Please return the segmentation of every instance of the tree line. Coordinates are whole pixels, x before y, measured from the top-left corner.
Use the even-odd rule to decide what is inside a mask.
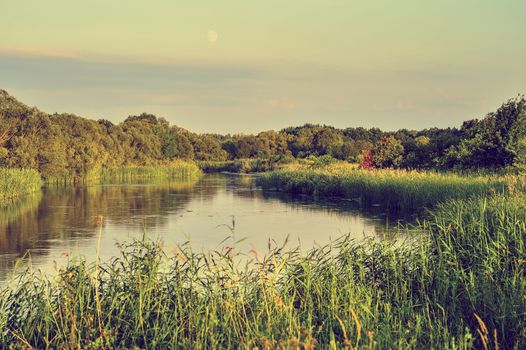
[[[350,128],[340,129],[325,125],[306,124],[302,126],[285,128],[279,131],[265,131],[255,135],[239,134],[234,135],[198,134],[170,124],[166,120],[147,113],[129,117],[119,124],[102,119],[96,121],[71,114],[48,114],[21,103],[4,91],[0,89],[0,166],[38,169],[44,177],[67,176],[83,176],[103,167],[162,164],[179,158],[207,161],[220,161],[251,158],[276,159],[287,159],[323,156],[360,163],[365,167],[385,167],[423,169],[495,169],[513,166],[526,171],[526,101],[523,95],[510,99],[495,111],[480,119],[465,121],[460,128],[432,128],[418,131],[404,129],[393,132],[385,132],[377,128]]]

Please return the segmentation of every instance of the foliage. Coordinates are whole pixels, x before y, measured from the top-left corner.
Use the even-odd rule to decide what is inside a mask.
[[[372,150],[370,149],[367,149],[363,150],[361,155],[360,158],[360,164],[361,168],[368,170],[370,170],[374,168],[374,154]]]
[[[355,162],[368,150],[373,151],[373,165],[380,168],[387,167],[415,169],[496,169],[515,165],[520,168],[525,157],[521,130],[525,130],[523,118],[519,117],[526,107],[525,98],[520,96],[505,103],[495,112],[480,120],[471,120],[464,123],[460,129],[452,128],[441,129],[433,128],[419,131],[402,129],[395,132],[383,132],[378,129],[353,128],[339,129],[330,126],[309,124],[276,131],[266,131],[253,135],[238,134],[234,135],[196,134],[176,126],[171,126],[166,120],[147,113],[129,117],[117,125],[103,119],[96,121],[83,118],[70,114],[47,114],[23,104],[0,89],[0,166],[37,169],[45,179],[60,179],[66,182],[73,178],[82,178],[103,168],[146,166],[153,166],[177,159],[191,159],[205,162],[250,159],[272,160],[276,157],[288,157],[303,158],[325,156]]]
[[[386,136],[377,142],[374,146],[372,150],[373,160],[375,167],[382,168],[396,168],[400,166],[403,160],[404,148],[401,142],[393,136]]]
[[[319,157],[309,157],[309,160],[312,160],[311,168],[313,169],[317,169],[326,167],[337,162],[338,162],[338,160],[327,154]]]
[[[513,165],[515,156],[513,150],[515,142],[520,143],[520,135],[518,139],[517,131],[521,129],[523,122],[521,116],[526,109],[526,101],[523,96],[508,101],[499,108],[496,112],[488,114],[487,118],[480,120],[465,121],[461,129],[462,137],[460,143],[447,149],[447,155],[443,161],[444,166],[448,167],[467,168],[500,168]]]
[[[507,150],[512,154],[514,159],[513,164],[518,169],[522,172],[526,172],[526,108],[519,116],[513,125],[509,137]]]

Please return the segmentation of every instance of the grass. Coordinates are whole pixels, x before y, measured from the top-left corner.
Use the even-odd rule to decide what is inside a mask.
[[[280,171],[262,175],[258,180],[263,186],[298,193],[357,198],[368,204],[385,201],[389,209],[398,210],[429,208],[420,226],[423,235],[404,244],[373,240],[357,243],[347,235],[326,246],[314,248],[304,254],[294,248],[274,247],[264,254],[253,251],[246,257],[233,246],[206,253],[195,253],[187,244],[168,254],[160,242],[138,241],[121,244],[121,255],[101,264],[73,258],[53,276],[43,275],[29,267],[13,275],[8,285],[0,289],[0,348],[106,348],[206,348],[311,349],[315,348],[378,349],[526,349],[526,200],[522,180],[516,177],[464,176],[449,174],[391,171],[362,171],[352,165],[335,164],[309,170]]]
[[[201,161],[197,163],[204,173],[226,172],[235,173],[256,173],[276,170],[281,169],[295,169],[308,167],[308,161],[303,159],[276,159],[273,158],[269,159],[244,159],[224,161]]]
[[[137,182],[165,180],[179,180],[196,179],[200,177],[202,173],[199,167],[193,161],[177,160],[153,166],[131,166],[112,168],[98,168],[83,176],[68,176],[47,178],[45,182],[48,186],[53,186],[66,187],[81,184],[130,183]]]
[[[487,195],[493,193],[502,193],[506,191],[511,178],[488,176],[466,176],[449,173],[424,172],[397,170],[362,170],[351,164],[340,163],[318,169],[276,171],[264,174],[257,179],[257,183],[265,189],[273,189],[291,193],[312,195],[341,197],[359,201],[366,206],[378,204],[393,212],[409,211],[423,213],[424,208],[430,208],[439,203],[449,199],[462,199]]]
[[[40,175],[37,171],[29,169],[12,169],[0,168],[0,207],[5,207],[12,204],[19,199],[29,194],[39,191],[42,185],[42,181]]]
[[[138,241],[122,245],[122,256],[99,266],[77,260],[60,270],[55,278],[45,277],[29,269],[19,275],[0,293],[0,345],[18,348],[208,348],[311,349],[315,348],[394,349],[450,348],[455,349],[520,349],[526,347],[526,203],[521,193],[450,201],[438,205],[423,226],[424,236],[408,245],[371,241],[356,243],[346,236],[328,246],[315,248],[303,255],[296,249],[273,248],[263,256],[252,253],[252,260],[240,259],[234,247],[209,253],[195,253],[185,246],[175,253],[166,254],[161,245],[147,241]]]
[[[129,182],[134,180],[167,179],[182,179],[197,178],[201,175],[201,171],[197,165],[193,162],[181,161],[176,161],[169,164],[161,166],[146,166],[134,167],[106,168],[100,169],[96,177],[96,180],[101,183],[116,182]]]

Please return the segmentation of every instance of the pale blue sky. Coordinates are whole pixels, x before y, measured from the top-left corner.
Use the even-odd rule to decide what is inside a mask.
[[[90,1],[64,0],[1,0],[0,5],[0,86],[25,102],[48,112],[70,112],[97,119],[104,118],[117,122],[132,114],[151,111],[175,124],[199,132],[255,132],[311,122],[339,126],[374,126],[386,129],[458,126],[463,120],[481,116],[495,109],[507,99],[526,91],[525,0],[484,1],[467,0],[337,1],[242,1],[94,0]],[[217,42],[208,42],[207,33],[210,29],[219,33]]]

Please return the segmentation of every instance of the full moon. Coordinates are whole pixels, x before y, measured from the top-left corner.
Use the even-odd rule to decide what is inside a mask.
[[[218,38],[218,33],[216,31],[212,30],[209,30],[207,34],[207,38],[209,42],[216,42]]]

